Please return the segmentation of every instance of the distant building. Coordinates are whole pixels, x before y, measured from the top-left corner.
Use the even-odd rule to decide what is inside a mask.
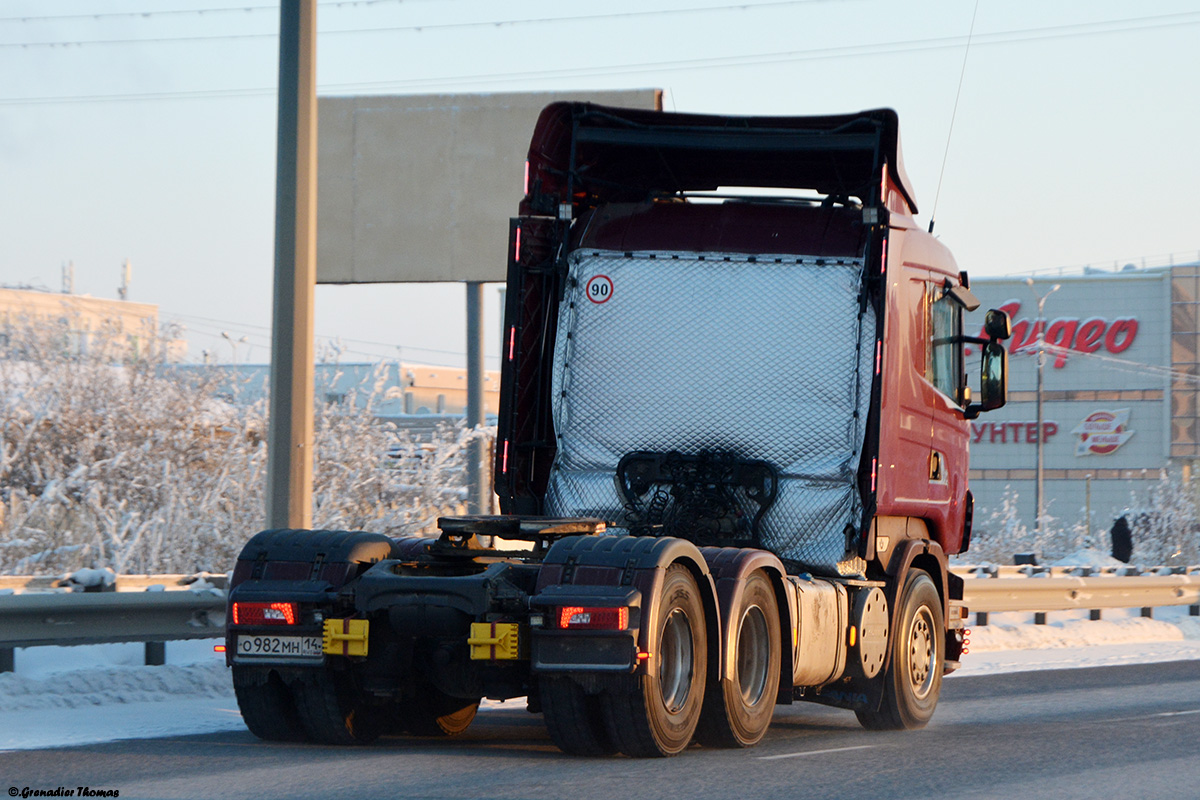
[[[466,370],[461,368],[397,362],[357,363],[317,364],[314,380],[317,401],[332,405],[353,405],[363,410],[369,405],[374,416],[386,418],[392,417],[437,415],[460,416],[465,414],[467,401]],[[228,399],[241,403],[249,403],[268,398],[269,365],[240,364],[236,365],[179,365],[174,369],[194,372],[198,371],[221,376],[220,392]],[[499,370],[487,370],[484,379],[484,412],[491,417],[499,412]]]
[[[1191,475],[1200,462],[1200,262],[1154,269],[1088,270],[1082,274],[1037,278],[1031,288],[1024,277],[975,278],[970,286],[985,308],[1003,308],[1011,315],[1015,331],[1010,343],[1009,403],[1005,408],[984,414],[971,422],[971,486],[976,498],[975,525],[986,528],[989,515],[1000,507],[1005,492],[1016,493],[1020,518],[1032,528],[1035,517],[1035,486],[1038,438],[1042,436],[1045,513],[1068,527],[1085,518],[1089,480],[1093,530],[1108,530],[1122,510],[1133,507],[1166,468],[1171,474]],[[1048,347],[1044,371],[1042,427],[1038,430],[1036,407],[1037,346],[1040,327],[1037,299],[1044,295],[1044,337]],[[970,374],[978,370],[978,357],[967,365]],[[983,314],[975,313],[972,324],[980,326]]]
[[[165,348],[166,361],[178,362],[185,356],[187,344],[184,340],[160,337],[157,305],[38,290],[0,287],[0,343],[6,351],[13,344],[15,331],[26,326],[33,328],[60,326],[67,336],[63,346],[70,352],[80,354],[96,354],[99,347],[111,350],[110,357],[115,359],[140,358],[155,354],[152,348]]]

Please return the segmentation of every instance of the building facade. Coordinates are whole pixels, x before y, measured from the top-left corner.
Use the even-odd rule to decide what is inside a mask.
[[[65,338],[61,346],[74,355],[88,354],[119,360],[162,356],[169,362],[179,362],[186,354],[186,341],[159,335],[158,305],[39,290],[0,287],[0,345],[16,344],[17,331],[22,329],[61,330]]]
[[[1188,475],[1200,455],[1200,412],[1198,408],[1200,263],[1154,269],[1130,269],[1046,278],[976,278],[971,287],[985,308],[1001,308],[1011,315],[1009,405],[971,421],[971,483],[976,499],[976,526],[994,525],[1007,494],[1025,525],[1033,527],[1036,516],[1036,481],[1039,439],[1042,447],[1044,512],[1056,527],[1071,527],[1091,517],[1091,530],[1108,530],[1118,515],[1145,507],[1148,490],[1159,481],[1163,470]],[[1043,353],[1040,427],[1037,412],[1039,352]],[[968,370],[978,370],[978,357],[968,361]]]

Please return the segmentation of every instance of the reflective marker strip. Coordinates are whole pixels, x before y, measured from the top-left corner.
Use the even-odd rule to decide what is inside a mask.
[[[845,752],[866,749],[871,749],[875,747],[874,745],[861,745],[839,748],[835,748],[768,756],[761,756],[755,757],[759,760],[774,760],[817,755]]]

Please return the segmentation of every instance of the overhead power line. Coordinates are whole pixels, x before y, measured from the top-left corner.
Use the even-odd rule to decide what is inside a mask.
[[[82,13],[58,15],[28,15],[8,17],[0,17],[0,23],[55,22],[73,20],[144,19],[178,16],[208,16],[235,13],[248,13],[269,11],[277,14],[279,10],[278,4],[194,9],[170,9],[115,12]],[[322,7],[363,7],[409,3],[414,0],[333,0],[317,4]]]
[[[326,30],[319,31],[319,36],[374,33],[419,33],[428,31],[477,28],[500,28],[534,24],[564,23],[653,16],[663,16],[721,11],[742,11],[833,2],[836,0],[767,0],[763,2],[700,6],[666,9],[647,9],[623,12],[611,12],[562,16],[483,20]],[[167,37],[135,37],[129,38],[0,43],[0,48],[73,48],[86,46],[161,43],[185,43],[209,41],[233,41],[277,38],[277,31],[251,33],[207,34]],[[250,7],[246,11],[267,7]],[[222,9],[222,11],[234,11],[238,9]]]
[[[952,36],[830,48],[786,51],[735,56],[713,57],[551,70],[535,70],[505,73],[471,74],[405,80],[323,84],[318,87],[325,94],[352,91],[381,92],[501,83],[518,80],[599,77],[645,73],[747,66],[897,54],[962,47],[966,37]],[[1102,35],[1200,24],[1200,12],[1185,13],[1026,29],[974,35],[973,47],[977,47]],[[72,103],[268,96],[275,96],[276,87],[190,90],[92,95],[15,97],[0,98],[0,106]]]

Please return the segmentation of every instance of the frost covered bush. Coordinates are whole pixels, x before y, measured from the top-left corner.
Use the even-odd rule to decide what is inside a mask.
[[[112,348],[92,347],[83,355],[64,348],[64,327],[9,327],[0,359],[0,571],[9,574],[56,574],[84,567],[109,567],[118,573],[220,571],[230,569],[243,543],[264,526],[266,404],[244,404],[216,399],[217,376],[166,370],[153,345],[141,347],[142,358],[115,362]],[[314,527],[375,530],[398,535],[428,532],[438,514],[461,513],[465,493],[462,477],[467,441],[483,434],[449,426],[439,429],[430,441],[420,442],[371,417],[369,396],[365,408],[318,405],[315,419]]]
[[[1047,513],[1043,514],[1043,524],[1040,533],[1034,526],[1028,525],[1021,519],[1018,509],[1018,494],[1009,487],[1005,488],[999,507],[992,509],[985,518],[975,518],[975,529],[970,548],[959,560],[972,563],[985,562],[1000,564],[1012,564],[1014,555],[1029,553],[1036,555],[1040,562],[1052,560],[1086,549],[1104,550],[1107,546],[1101,533],[1088,531],[1085,510],[1080,509],[1078,521],[1071,525],[1065,525],[1062,520]]]
[[[1200,485],[1196,480],[1178,475],[1170,475],[1163,469],[1157,482],[1140,495],[1135,493],[1131,498],[1131,508],[1124,513],[1132,528],[1133,548],[1132,562],[1141,564],[1175,566],[1200,564],[1200,520],[1197,513]]]
[[[1131,493],[1129,507],[1122,513],[1132,530],[1133,550],[1131,562],[1145,566],[1179,566],[1200,564],[1200,481],[1162,470],[1158,481],[1144,491]],[[1020,519],[1016,493],[1007,487],[998,506],[985,517],[976,517],[974,535],[969,551],[959,560],[972,563],[983,562],[1010,564],[1015,553],[1034,553],[1042,560],[1053,560],[1084,550],[1092,550],[1107,554],[1112,550],[1111,520],[1094,520],[1092,530],[1088,529],[1085,509],[1080,509],[1076,523],[1067,526],[1059,519],[1046,515],[1041,534]]]
[[[999,507],[992,510],[986,519],[976,519],[973,526],[973,534],[968,552],[960,558],[966,561],[1011,564],[1015,552],[1034,552],[1030,547],[1035,544],[1035,533],[1021,520],[1018,510],[1018,495],[1006,486]]]

